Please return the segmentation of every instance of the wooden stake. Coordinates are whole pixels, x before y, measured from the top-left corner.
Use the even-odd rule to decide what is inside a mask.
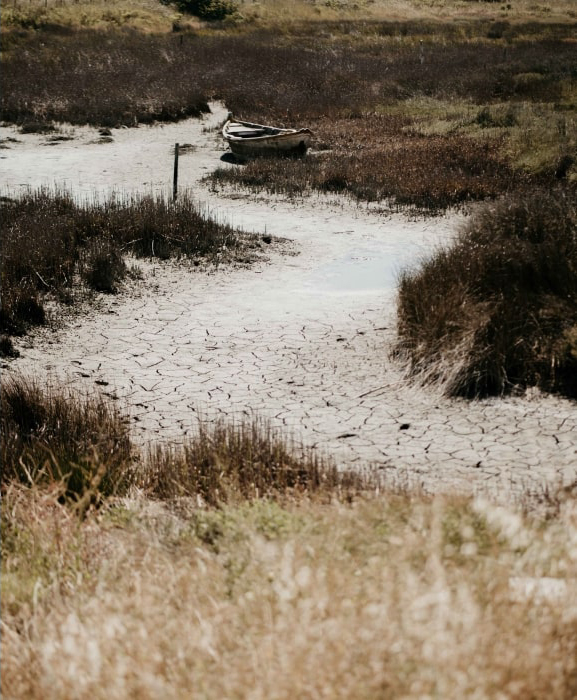
[[[173,187],[173,201],[176,201],[177,197],[178,187],[178,170],[179,148],[179,143],[175,143],[174,160],[174,164]]]

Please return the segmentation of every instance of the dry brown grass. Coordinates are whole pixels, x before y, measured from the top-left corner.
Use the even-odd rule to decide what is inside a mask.
[[[163,500],[184,497],[194,497],[202,503],[214,506],[221,504],[261,498],[328,497],[337,496],[344,500],[351,499],[356,494],[376,486],[369,472],[339,470],[332,461],[312,450],[307,450],[288,441],[265,422],[256,420],[252,423],[230,424],[222,422],[201,426],[196,434],[182,447],[175,449],[159,445],[148,454],[139,485],[149,496]]]
[[[205,217],[190,194],[184,193],[174,202],[163,196],[113,196],[106,200],[76,202],[69,193],[42,189],[25,193],[14,199],[4,197],[0,200],[2,241],[3,245],[0,263],[2,300],[0,315],[0,329],[9,334],[23,334],[30,326],[46,323],[47,317],[44,304],[48,299],[71,304],[83,298],[86,284],[93,291],[115,293],[129,272],[122,257],[130,253],[137,257],[170,258],[192,258],[198,264],[202,260],[218,263],[236,260],[246,262],[256,259],[261,245],[256,236],[247,234]]]
[[[84,505],[63,498],[62,482],[45,474],[21,482],[13,470],[2,479],[2,696],[16,700],[163,698],[408,698],[493,698],[567,700],[577,693],[577,501],[572,490],[544,495],[547,519],[478,499],[425,496],[354,473],[340,472],[255,425],[203,430],[185,453],[165,450],[136,470],[131,459],[123,492]],[[51,451],[71,432],[68,418],[58,428],[40,420],[35,427]],[[96,422],[76,399],[67,408],[91,430]],[[18,430],[3,425],[3,439]],[[45,405],[34,395],[34,406]],[[19,433],[28,430],[21,419]],[[81,423],[74,430],[82,437]]]
[[[99,396],[85,397],[59,387],[46,387],[37,381],[15,375],[3,378],[1,391],[0,448],[2,471],[0,482],[2,487],[13,480],[32,485],[46,485],[61,496],[77,503],[93,496],[107,497],[116,492],[125,490],[130,482],[131,468],[135,456],[127,420],[112,402]]]
[[[392,495],[356,500],[352,505],[258,500],[218,510],[198,510],[187,500],[172,508],[147,500],[124,500],[79,523],[47,493],[11,486],[5,495],[2,513],[3,580],[2,585],[2,696],[33,699],[218,698],[402,698],[568,700],[577,693],[577,511],[574,500],[566,502],[555,519],[546,522],[526,520],[513,509],[482,502]]]
[[[577,325],[577,213],[575,188],[558,188],[551,191],[534,190],[481,207],[469,220],[452,246],[435,252],[418,267],[402,273],[399,284],[397,352],[407,356],[411,374],[427,381],[440,381],[448,394],[472,396],[505,393],[518,387],[535,386],[577,397],[577,349],[574,338]]]
[[[496,3],[489,0],[446,0],[438,2],[426,0],[261,0],[255,3],[251,0],[236,0],[240,12],[231,24],[236,28],[259,26],[282,28],[286,31],[299,24],[331,21],[338,22],[356,20],[398,22],[415,21],[459,22],[484,21],[533,22],[538,23],[575,21],[577,14],[573,0],[556,0],[547,3],[530,0],[516,0],[510,3]],[[148,32],[162,32],[177,27],[183,29],[203,26],[196,18],[178,12],[174,6],[150,0],[10,0],[3,9],[3,26],[112,27],[129,27]]]

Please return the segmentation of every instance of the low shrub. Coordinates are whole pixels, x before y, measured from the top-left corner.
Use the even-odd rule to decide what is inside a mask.
[[[123,255],[128,252],[140,257],[164,258],[186,256],[217,260],[223,260],[241,250],[252,239],[228,226],[203,217],[192,197],[182,194],[176,202],[161,196],[136,196],[125,199],[113,197],[109,201],[76,203],[69,193],[41,190],[27,193],[16,199],[3,198],[0,202],[0,230],[3,242],[0,261],[2,301],[0,312],[0,331],[10,334],[23,334],[29,327],[47,322],[44,301],[48,296],[59,301],[71,298],[70,291],[77,282],[79,274],[91,289],[101,292],[114,293],[126,274]]]
[[[180,449],[158,446],[148,455],[144,487],[147,493],[155,498],[168,499],[185,496],[194,496],[213,506],[228,502],[293,495],[315,495],[346,498],[370,486],[370,477],[358,471],[341,471],[329,460],[291,444],[283,438],[266,423],[256,421],[237,425],[220,422],[200,428],[198,434]]]
[[[238,7],[233,0],[175,0],[175,4],[181,12],[185,12],[196,16],[201,19],[210,21],[215,20],[222,20],[238,11]]]
[[[19,356],[19,352],[14,346],[12,339],[6,335],[0,335],[0,357],[9,357],[13,358]]]
[[[577,197],[574,190],[560,188],[553,191],[533,191],[483,206],[472,218],[451,248],[439,251],[416,270],[403,272],[399,282],[397,352],[408,359],[411,373],[427,380],[443,380],[448,393],[454,395],[481,396],[506,392],[517,386],[535,386],[577,397],[577,359],[574,349],[574,330],[577,323]]]
[[[62,489],[63,496],[76,502],[81,501],[86,494],[108,496],[126,487],[128,483],[130,466],[134,456],[127,422],[110,402],[101,397],[84,398],[60,388],[45,388],[36,381],[14,376],[3,379],[0,397],[2,407],[0,450],[2,465],[2,486],[14,480],[33,485],[56,485]]]
[[[118,289],[118,284],[125,276],[127,272],[127,267],[118,246],[108,239],[97,239],[89,244],[83,271],[84,278],[89,286],[96,291],[107,293],[116,293]]]

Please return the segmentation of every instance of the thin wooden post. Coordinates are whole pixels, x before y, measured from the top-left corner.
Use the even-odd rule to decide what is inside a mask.
[[[179,143],[176,143],[174,153],[174,163],[173,186],[173,201],[176,201],[177,197],[178,187],[178,171],[179,149]]]

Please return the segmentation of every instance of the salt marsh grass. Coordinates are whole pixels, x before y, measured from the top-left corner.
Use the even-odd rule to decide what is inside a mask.
[[[148,454],[142,487],[150,495],[161,499],[192,497],[210,505],[263,498],[316,497],[336,497],[345,500],[376,485],[369,472],[339,470],[331,460],[291,443],[265,423],[257,421],[252,423],[230,424],[223,423],[202,427],[196,436],[183,447],[174,449],[159,445]]]
[[[472,396],[504,393],[519,387],[535,386],[577,397],[577,345],[575,341],[577,326],[577,214],[574,188],[558,188],[554,190],[533,190],[480,208],[467,223],[453,247],[436,252],[418,268],[402,273],[399,286],[397,351],[408,359],[411,373],[426,381],[442,381],[448,394]]]
[[[55,489],[59,496],[78,502],[96,497],[106,497],[125,487],[134,455],[127,421],[109,400],[98,397],[86,398],[60,388],[47,388],[36,381],[12,376],[3,378],[1,393],[1,418],[2,436],[0,440],[2,464],[2,486],[15,480],[36,487],[49,487]]]
[[[129,272],[123,257],[129,253],[137,257],[159,258],[184,257],[199,261],[234,260],[237,254],[247,260],[247,248],[257,252],[259,244],[255,237],[241,233],[228,226],[204,217],[192,197],[184,192],[175,202],[162,196],[114,196],[105,201],[76,202],[69,193],[43,189],[13,198],[5,197],[1,200],[2,259],[2,308],[0,312],[0,329],[6,334],[23,334],[29,327],[47,322],[45,304],[48,299],[72,305],[86,287],[99,292],[115,293]]]
[[[560,159],[571,154],[576,146],[574,21],[508,22],[500,33],[485,19],[464,19],[459,23],[427,19],[375,19],[370,8],[362,6],[357,17],[326,18],[283,24],[247,22],[233,29],[207,27],[151,34],[107,28],[64,32],[7,30],[4,35],[2,108],[4,119],[23,125],[59,122],[113,126],[173,120],[205,112],[209,98],[220,97],[236,115],[256,122],[273,121],[288,126],[310,125],[317,137],[313,148],[331,147],[320,163],[313,161],[306,168],[293,166],[288,176],[278,167],[274,172],[264,163],[251,164],[251,174],[226,173],[239,184],[290,192],[311,188],[344,190],[360,198],[396,197],[400,203],[426,203],[428,189],[433,209],[491,196],[508,189],[512,178],[552,176]],[[459,3],[459,11],[483,13],[491,3]],[[336,3],[335,12],[353,11],[349,3]],[[570,165],[565,176],[575,179],[575,165]],[[302,3],[311,13],[319,9],[316,4]],[[426,4],[412,3],[423,11]]]

